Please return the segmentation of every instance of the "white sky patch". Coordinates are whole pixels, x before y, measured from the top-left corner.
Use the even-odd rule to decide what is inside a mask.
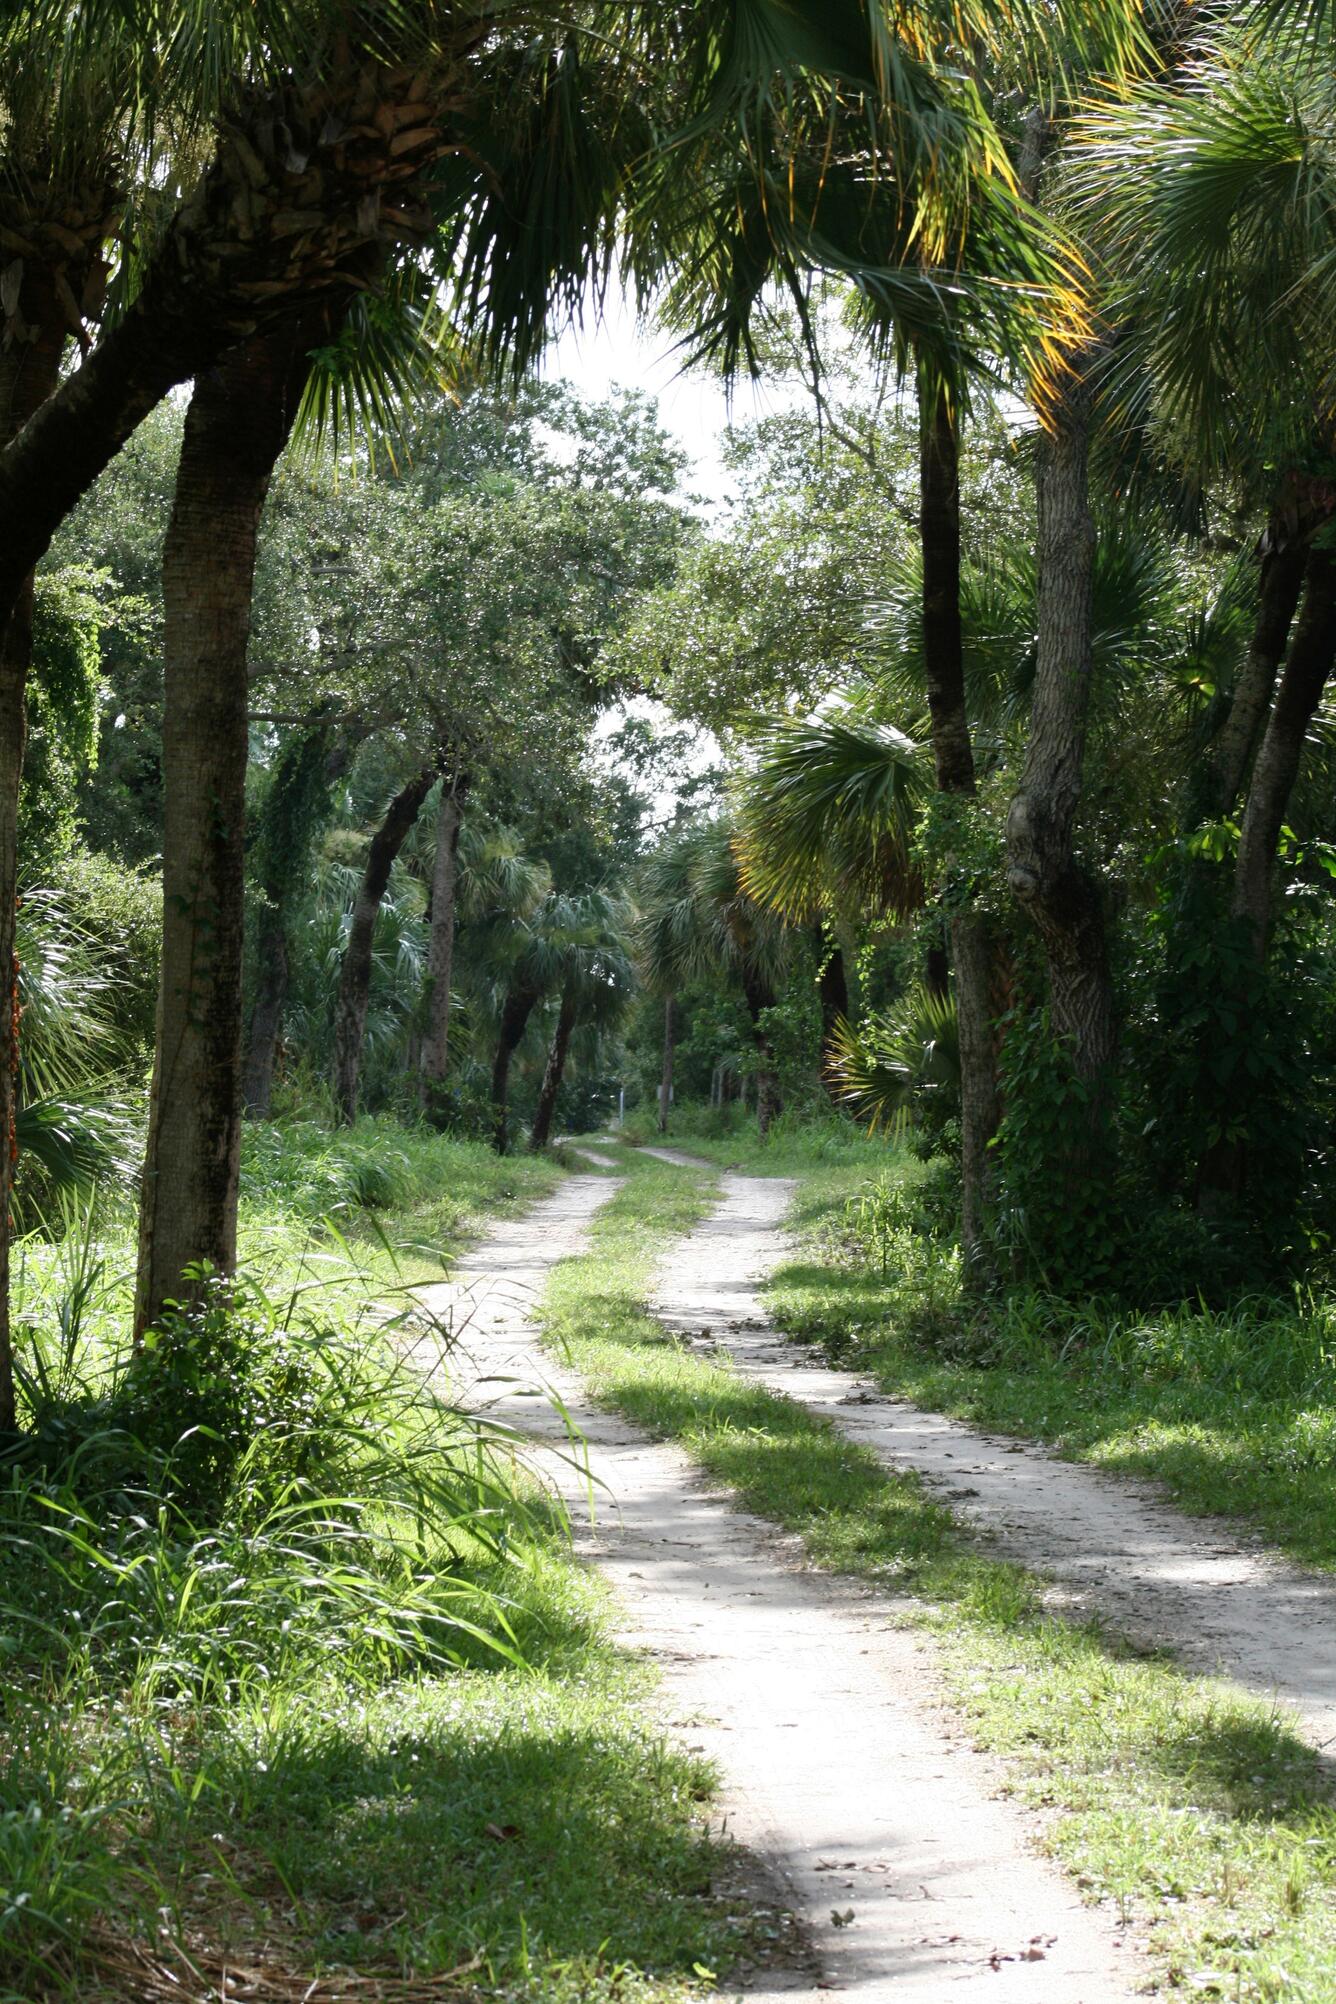
[[[626,294],[611,290],[603,315],[596,317],[592,308],[583,325],[565,330],[546,352],[542,373],[549,379],[564,380],[590,398],[605,398],[614,387],[638,389],[656,397],[663,425],[686,452],[692,464],[684,483],[714,514],[726,504],[731,487],[721,456],[722,437],[729,424],[740,424],[793,407],[805,393],[795,385],[738,380],[730,397],[719,377],[704,369],[685,370],[677,338],[651,323],[639,321]]]
[[[665,732],[679,728],[679,722],[663,703],[649,697],[635,696],[611,705],[601,713],[594,728],[592,749],[596,760],[608,773],[616,766],[615,749],[610,741],[629,718],[643,719]],[[710,730],[697,726],[695,730],[695,740],[684,762],[684,777],[702,774],[724,762],[723,748]],[[654,827],[667,827],[672,823],[680,796],[677,783],[656,787],[650,778],[646,782],[650,820]]]

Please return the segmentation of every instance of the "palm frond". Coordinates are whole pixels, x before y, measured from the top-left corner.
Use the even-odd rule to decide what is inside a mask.
[[[932,780],[923,749],[900,731],[847,708],[814,718],[779,722],[760,741],[758,762],[739,789],[741,816],[737,847],[741,885],[748,895],[795,920],[811,918],[829,897],[850,911],[904,914],[922,902],[922,885],[909,854],[913,822]]]
[[[914,1117],[916,1102],[926,1096],[950,1098],[959,1092],[959,1046],[954,999],[918,985],[889,1010],[854,1026],[842,1018],[834,1027],[826,1063],[826,1075],[841,1102],[873,1132],[901,1133]]]

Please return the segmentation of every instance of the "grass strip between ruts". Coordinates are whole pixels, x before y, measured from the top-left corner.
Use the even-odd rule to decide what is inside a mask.
[[[948,1511],[914,1477],[892,1473],[816,1415],[672,1339],[645,1306],[654,1271],[676,1237],[706,1213],[714,1191],[710,1172],[630,1157],[628,1181],[593,1223],[593,1250],[560,1266],[550,1281],[543,1310],[548,1337],[562,1345],[596,1397],[657,1436],[676,1440],[750,1509],[798,1533],[817,1564],[883,1584],[938,1638],[949,1690],[980,1745],[1006,1757],[1011,1788],[1021,1800],[1051,1812],[1044,1841],[1089,1896],[1113,1902],[1123,1925],[1150,1925],[1150,1969],[1162,1984],[1204,1997],[1328,2004],[1336,1961],[1336,1809],[1319,1759],[1266,1703],[1131,1650],[1093,1625],[1068,1623],[1047,1610],[1042,1583],[1017,1567],[980,1556]]]

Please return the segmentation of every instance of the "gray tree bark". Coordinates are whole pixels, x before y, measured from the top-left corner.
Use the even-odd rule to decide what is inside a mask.
[[[1081,796],[1092,678],[1092,591],[1096,536],[1087,496],[1093,352],[1078,360],[1052,427],[1041,442],[1038,472],[1038,656],[1025,763],[1020,787],[1010,805],[1006,828],[1008,883],[1015,899],[1036,925],[1045,946],[1053,1030],[1068,1048],[1078,1077],[1096,1088],[1090,1103],[1096,1117],[1116,1054],[1118,1023],[1109,962],[1101,888],[1075,858],[1074,835]]]
[[[336,999],[334,1035],[335,1095],[340,1123],[351,1124],[357,1115],[363,1045],[369,1001],[374,930],[393,866],[437,775],[437,768],[429,765],[409,780],[394,798],[371,841],[367,862],[356,894]]]
[[[185,1270],[202,1262],[226,1275],[235,1267],[241,1100],[241,997],[244,920],[244,788],[248,743],[246,663],[257,535],[272,469],[286,442],[308,368],[309,332],[291,328],[238,350],[196,383],[183,433],[173,510],[164,544],[163,933],[157,1036],[141,1200],[135,1338],[158,1318],[166,1302],[192,1292]]]
[[[422,1048],[422,1102],[429,1114],[437,1107],[448,1074],[448,1038],[450,1026],[458,850],[464,792],[463,783],[448,773],[442,779],[436,831],[431,892],[431,922],[428,962],[428,1020]]]

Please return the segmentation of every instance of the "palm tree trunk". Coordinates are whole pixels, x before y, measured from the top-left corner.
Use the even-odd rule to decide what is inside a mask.
[[[428,1021],[422,1049],[422,1103],[428,1114],[439,1113],[448,1067],[448,1034],[450,1025],[458,849],[466,782],[443,777],[436,832],[431,893],[431,920],[428,965]]]
[[[242,1083],[243,1105],[248,1118],[267,1120],[270,1116],[276,1055],[288,990],[290,969],[287,932],[282,913],[266,903],[258,930],[256,992],[253,1006]]]
[[[658,1127],[660,1133],[667,1134],[669,1124],[669,1112],[672,1094],[675,1047],[675,997],[670,994],[665,999],[664,1012],[662,1064],[659,1094]]]
[[[286,442],[308,368],[309,335],[297,330],[249,343],[196,383],[183,434],[173,510],[164,544],[163,925],[157,1035],[141,1202],[135,1337],[156,1321],[166,1300],[183,1297],[185,1269],[202,1261],[224,1274],[235,1267],[241,1101],[241,998],[244,925],[245,776],[248,746],[247,656],[257,535],[272,470]]]
[[[1232,904],[1234,914],[1248,921],[1258,959],[1265,955],[1271,920],[1274,868],[1281,829],[1300,766],[1306,735],[1336,661],[1336,560],[1327,550],[1312,550],[1306,563],[1303,601],[1290,650],[1256,759],[1241,828]]]
[[[960,593],[959,441],[951,390],[929,367],[919,367],[920,434],[920,529],[922,546],[924,654],[936,783],[943,793],[972,796],[977,789],[965,698]],[[984,1281],[988,1275],[987,1228],[992,1165],[990,1143],[998,1125],[999,1109],[990,1006],[992,947],[986,918],[968,909],[953,916],[950,929],[959,1029],[962,1113],[962,1243],[968,1284]]]
[[[1270,547],[1261,560],[1259,604],[1249,649],[1214,751],[1212,812],[1224,815],[1232,813],[1269,710],[1302,589],[1307,557],[1306,541],[1288,535],[1283,523],[1274,521],[1269,530]]]
[[[493,1144],[497,1153],[504,1155],[509,1149],[508,1089],[510,1067],[514,1052],[522,1038],[531,1014],[539,999],[538,991],[523,988],[509,990],[503,1006],[491,1082],[491,1099],[493,1118]]]
[[[1045,946],[1053,1030],[1069,1051],[1077,1076],[1093,1089],[1087,1102],[1091,1132],[1101,1123],[1117,1044],[1117,1020],[1100,887],[1075,859],[1073,840],[1081,794],[1092,676],[1092,593],[1096,536],[1087,497],[1093,354],[1086,356],[1071,379],[1054,427],[1042,440],[1037,478],[1038,522],[1038,657],[1025,764],[1020,787],[1011,802],[1006,828],[1008,882],[1015,899],[1035,923]]]
[[[563,1077],[578,1008],[575,987],[571,983],[563,992],[553,1039],[543,1077],[530,1136],[530,1149],[535,1152],[541,1151],[549,1141],[557,1098]]]
[[[374,930],[392,869],[436,777],[436,768],[428,765],[415,775],[394,797],[372,838],[367,861],[355,898],[336,999],[334,1033],[336,1106],[340,1123],[350,1124],[356,1119],[362,1055],[370,992]]]
[[[0,1032],[0,1432],[13,1432],[17,1419],[9,1306],[11,1190],[16,1159],[17,1076],[19,1060],[18,967],[15,955],[15,923],[18,889],[17,819],[26,737],[26,685],[32,657],[34,582],[31,564],[10,596],[8,619],[0,608],[0,967],[4,972],[0,995],[3,1028]],[[12,342],[0,351],[0,442],[8,444],[57,385],[66,337],[64,312],[38,270],[25,273],[16,305],[34,339]]]

